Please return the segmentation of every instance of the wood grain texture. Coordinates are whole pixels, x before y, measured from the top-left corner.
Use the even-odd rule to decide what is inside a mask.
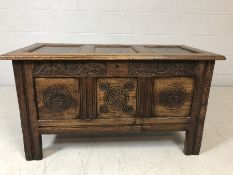
[[[191,78],[187,78],[181,77],[179,78],[162,78],[154,79],[153,94],[153,99],[154,111],[153,115],[157,117],[165,117],[169,116],[178,117],[185,117],[189,116],[190,112],[191,105],[194,86],[194,80]]]
[[[9,60],[87,60],[91,61],[96,60],[158,60],[225,60],[224,56],[192,48],[184,46],[173,45],[167,46],[169,45],[137,45],[139,46],[131,45],[91,45],[69,44],[53,44],[46,43],[42,44],[35,44],[22,49],[5,54],[0,56],[0,59]]]
[[[37,101],[39,117],[41,119],[67,119],[78,118],[80,115],[80,98],[79,81],[78,79],[68,78],[62,79],[64,78],[36,78],[35,81],[36,87]]]
[[[137,83],[137,79],[133,78],[99,78],[97,84],[97,104],[98,116],[99,118],[120,117],[135,117],[136,113],[136,105]]]

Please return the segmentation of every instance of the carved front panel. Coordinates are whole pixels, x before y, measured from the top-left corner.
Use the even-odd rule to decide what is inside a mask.
[[[136,114],[136,99],[137,79],[135,78],[99,78],[97,84],[97,102],[98,114],[98,118],[102,118],[121,117],[134,117]]]
[[[78,118],[79,114],[80,99],[79,90],[79,83],[78,79],[66,78],[65,79],[59,78],[37,78],[36,80],[35,78],[36,90],[37,100],[39,116],[40,119],[67,119]]]
[[[157,117],[185,117],[189,115],[191,106],[193,90],[194,86],[194,79],[190,78],[159,78],[154,80],[153,94],[154,116]]]

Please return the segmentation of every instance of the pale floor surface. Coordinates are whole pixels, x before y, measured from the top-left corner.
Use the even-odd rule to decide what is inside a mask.
[[[203,140],[200,156],[186,156],[182,153],[183,148],[184,134],[180,132],[163,133],[159,133],[151,135],[142,136],[138,138],[134,136],[130,137],[117,137],[93,138],[89,139],[72,136],[59,136],[49,135],[43,136],[43,141],[44,159],[40,161],[26,161],[24,157],[23,144],[16,93],[14,86],[2,86],[0,89],[0,175],[22,175],[26,174],[31,175],[51,175],[49,174],[64,175],[68,174],[77,175],[158,175],[233,175],[233,107],[232,103],[233,95],[233,88],[212,88],[211,91]]]

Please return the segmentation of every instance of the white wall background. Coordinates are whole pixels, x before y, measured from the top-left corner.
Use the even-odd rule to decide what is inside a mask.
[[[225,55],[228,61],[220,61],[216,63],[213,84],[215,86],[229,86],[233,85],[233,0],[0,0],[0,54],[37,42],[99,43],[121,43],[128,44],[132,43],[139,44],[184,44]],[[14,83],[12,70],[10,61],[0,61],[0,85],[13,85]]]

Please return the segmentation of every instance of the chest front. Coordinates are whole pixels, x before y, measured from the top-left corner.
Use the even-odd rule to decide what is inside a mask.
[[[136,120],[141,120],[141,123],[147,119],[175,120],[177,117],[186,121],[190,118],[192,102],[195,88],[196,78],[198,71],[203,64],[197,62],[173,61],[141,61],[137,62],[127,61],[121,62],[117,61],[75,62],[59,61],[57,62],[33,62],[33,75],[38,112],[38,116],[39,120],[48,120],[52,121],[70,119],[83,119],[96,121],[100,119],[104,119],[112,125],[116,124],[115,120],[124,122],[127,124]]]

